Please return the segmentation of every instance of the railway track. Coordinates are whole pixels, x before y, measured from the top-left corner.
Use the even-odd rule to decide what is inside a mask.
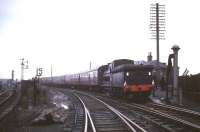
[[[80,97],[76,94],[74,95],[78,98],[82,105],[84,109],[84,132],[87,132],[88,131],[88,127],[91,127],[90,129],[92,130],[90,131],[96,132],[96,127],[95,129],[94,123],[92,119],[89,111],[85,104],[81,98],[82,97]]]
[[[0,109],[2,105],[13,95],[13,91],[12,90],[9,90],[5,91],[1,93],[0,94]]]
[[[77,97],[78,96],[76,96],[72,94],[70,93],[72,92],[65,92],[65,94],[66,94],[70,97],[73,102],[73,105],[74,109],[72,113],[70,114],[71,116],[67,118],[69,118],[71,122],[69,123],[70,122],[66,123],[71,125],[68,125],[71,127],[71,131],[74,132],[79,132],[84,130],[84,126],[85,118],[84,120],[85,116],[84,109],[81,103]]]
[[[189,110],[172,106],[159,104],[150,104],[146,105],[134,103],[130,103],[130,104],[118,99],[114,100],[109,98],[109,99],[104,96],[98,96],[97,94],[97,97],[102,99],[110,104],[118,104],[114,106],[116,107],[116,108],[124,112],[126,111],[126,113],[130,115],[133,114],[138,115],[138,117],[148,121],[156,126],[161,130],[159,131],[179,132],[199,132],[200,130],[200,125],[199,114],[200,113]]]
[[[0,99],[1,97],[0,106],[0,120],[3,119],[3,118],[8,111],[9,111],[8,107],[9,107],[13,100],[13,98],[15,95],[15,91],[13,90],[8,90],[4,92],[0,95],[1,96]]]
[[[184,122],[190,126],[194,127],[200,130],[200,113],[198,112],[187,109],[174,106],[170,105],[154,103],[146,103],[148,104],[144,104],[146,105],[142,107],[147,107],[163,113],[165,113],[173,117],[176,117],[180,119]]]
[[[122,132],[126,131],[139,132],[147,132],[144,129],[134,122],[129,118],[113,107],[109,105],[103,101],[93,96],[84,94],[80,92],[74,92],[75,96],[78,98],[82,105],[84,110],[84,124],[82,120],[82,122],[84,125],[84,132],[89,131],[95,132],[98,131],[105,131],[103,132],[109,131],[107,132],[115,131]]]
[[[18,102],[20,98],[20,92],[18,92],[14,90],[9,90],[7,91],[3,92],[5,93],[0,94],[0,100],[1,98],[0,105],[0,128],[3,128],[1,127],[5,128],[5,124],[6,125],[8,124],[6,123],[8,119],[7,120],[7,116],[8,118],[12,118],[8,115],[10,115],[10,113],[12,113]]]
[[[131,104],[127,104],[125,105],[133,109],[139,110],[148,118],[159,125],[167,130],[174,132],[182,131],[193,132],[199,132],[200,130],[200,126],[197,124],[193,122],[186,120],[184,115],[183,114],[181,118],[179,114],[173,114],[173,115],[168,111],[164,111],[160,109],[155,110],[155,108],[145,106],[140,104],[133,103]]]

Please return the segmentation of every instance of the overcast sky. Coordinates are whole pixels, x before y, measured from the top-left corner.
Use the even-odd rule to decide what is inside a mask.
[[[159,2],[166,5],[166,40],[160,41],[160,57],[162,62],[167,62],[168,55],[172,52],[171,48],[174,44],[178,44],[181,49],[179,53],[179,57],[180,75],[187,67],[192,75],[200,72],[200,63],[198,59],[200,54],[199,50],[200,38],[200,18],[199,14],[200,10],[200,0],[160,0],[155,1],[147,0],[74,0],[0,0],[0,43],[1,47],[0,54],[0,78],[10,78],[12,69],[15,70],[16,78],[20,78],[20,58],[24,58],[29,61],[29,69],[25,71],[25,79],[35,76],[36,68],[40,67],[44,68],[44,76],[50,76],[50,72],[51,64],[53,67],[53,75],[57,75],[68,74],[87,70],[91,60],[93,68],[120,58],[126,58],[136,60],[146,60],[149,51],[153,53],[153,59],[156,59],[156,45],[155,40],[148,39],[151,37],[149,29],[150,7],[151,3]]]

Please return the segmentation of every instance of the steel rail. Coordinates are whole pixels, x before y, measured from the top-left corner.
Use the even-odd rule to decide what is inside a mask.
[[[1,92],[0,95],[1,96],[7,93],[9,90],[8,90]]]
[[[123,120],[126,125],[134,132],[137,132],[127,120],[122,116],[120,112],[115,109],[111,107],[107,106],[108,108],[121,118],[121,120]]]
[[[116,109],[106,103],[99,99],[95,97],[91,96],[92,97],[99,101],[105,105],[109,108],[113,110],[112,111],[118,115],[124,119],[122,120],[124,120],[128,123],[126,123],[129,127],[130,125],[131,130],[136,132],[136,131],[132,126],[132,125],[136,127],[138,129],[143,132],[147,132],[147,131],[134,122],[132,121],[126,116],[120,112]]]
[[[127,107],[131,107],[136,108],[138,109],[146,112],[152,114],[166,118],[174,121],[175,122],[180,123],[188,127],[190,127],[197,130],[200,130],[200,125],[198,125],[194,123],[192,123],[183,119],[178,118],[165,113],[161,112],[157,110],[155,110],[145,106],[133,103],[132,104],[122,103],[120,104],[122,104]],[[120,102],[118,102],[114,100],[112,100],[113,102],[118,103]],[[196,113],[195,111],[194,113]]]
[[[12,97],[14,93],[13,91],[12,93],[8,93],[9,95],[4,98],[0,103],[0,106],[4,104],[6,101],[10,99],[10,97]],[[5,91],[3,94],[5,94],[10,91]],[[2,93],[1,95],[2,97]]]
[[[200,125],[195,124],[185,120],[175,117],[172,116],[168,114],[161,112],[157,110],[155,110],[145,106],[139,104],[133,103],[132,104],[122,103],[123,105],[136,108],[147,112],[156,115],[172,120],[176,122],[181,123],[184,125],[189,126],[187,127],[191,127],[195,129],[200,130]],[[111,100],[113,101],[117,103],[117,101]]]
[[[74,93],[74,94],[79,100],[83,106],[84,107],[85,115],[85,121],[84,132],[87,132],[88,128],[88,117],[90,122],[90,123],[92,127],[93,132],[96,132],[96,128],[95,127],[92,119],[89,111],[86,106],[84,102],[78,95]]]
[[[144,132],[148,132],[146,130],[141,127],[137,124],[132,121],[130,120],[132,119],[130,119],[126,116],[113,107],[109,105],[103,101],[91,95],[86,94],[81,92],[78,92],[78,93],[86,95],[92,98],[97,100],[103,104],[114,113],[119,116],[122,121],[131,129],[131,131],[135,132],[139,132],[134,128],[133,127],[133,126],[137,128],[139,131]]]
[[[128,105],[127,107],[127,104],[120,102],[120,103],[121,104],[123,105],[117,106],[123,109],[127,109],[130,110],[130,111],[135,113],[136,114],[138,113],[136,111],[132,111]],[[156,125],[160,126],[160,122],[159,124],[156,120],[156,122],[153,120],[149,118],[144,116],[143,118],[155,124]],[[166,129],[168,131],[173,132],[177,132],[175,131],[174,130],[169,128],[165,126],[162,126],[162,128]],[[119,102],[115,101],[116,100],[111,100],[112,102],[119,103]],[[101,98],[100,95],[99,97]],[[141,115],[140,113],[139,115]]]
[[[11,112],[12,112],[12,111],[17,104],[19,100],[21,95],[20,93],[18,94],[16,90],[9,90],[7,91],[12,91],[4,100],[0,102],[0,122]],[[0,127],[2,127],[1,124],[0,125]],[[16,95],[16,100],[15,98]]]
[[[174,106],[170,105],[163,104],[159,103],[151,103],[150,106],[151,104],[154,105],[166,108],[178,111],[187,113],[188,114],[195,115],[196,116],[200,116],[200,113],[199,112],[184,108]]]
[[[174,117],[168,114],[166,114],[157,110],[154,110],[148,107],[133,103],[131,104],[124,104],[131,107],[134,107],[147,112],[152,113],[156,115],[157,115],[170,119],[175,121],[181,123],[190,127],[192,127],[196,129],[200,130],[200,126],[187,121],[176,117]]]
[[[96,132],[96,129],[92,119],[90,113],[88,109],[85,110],[87,110],[87,114],[89,118],[92,128],[93,132]]]

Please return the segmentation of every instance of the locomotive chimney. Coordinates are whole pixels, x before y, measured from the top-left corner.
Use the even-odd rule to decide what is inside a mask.
[[[147,58],[147,62],[148,62],[152,61],[152,57],[151,52],[149,52]]]

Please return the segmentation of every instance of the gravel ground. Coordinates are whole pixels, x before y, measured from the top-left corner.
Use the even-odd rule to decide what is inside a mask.
[[[17,117],[20,120],[22,120],[21,123],[18,123],[18,127],[14,128],[16,129],[11,131],[16,132],[57,132],[70,131],[71,129],[68,124],[68,117],[71,112],[73,104],[72,106],[72,104],[68,97],[62,93],[56,90],[48,89],[48,91],[46,95],[47,100],[46,104],[40,105],[36,107],[32,107],[29,109],[19,109],[20,112],[19,113]],[[30,117],[34,115],[35,114],[34,118],[30,119]]]
[[[190,100],[186,98],[183,98],[183,106],[181,107],[185,107],[192,110],[200,112],[200,104],[199,102],[195,102]],[[149,98],[153,101],[159,103],[167,103],[163,100],[166,98],[166,94],[165,91],[160,90],[160,88],[158,88],[155,93],[155,96],[154,97],[152,96]],[[173,105],[177,105],[177,104],[172,102],[171,104]]]

